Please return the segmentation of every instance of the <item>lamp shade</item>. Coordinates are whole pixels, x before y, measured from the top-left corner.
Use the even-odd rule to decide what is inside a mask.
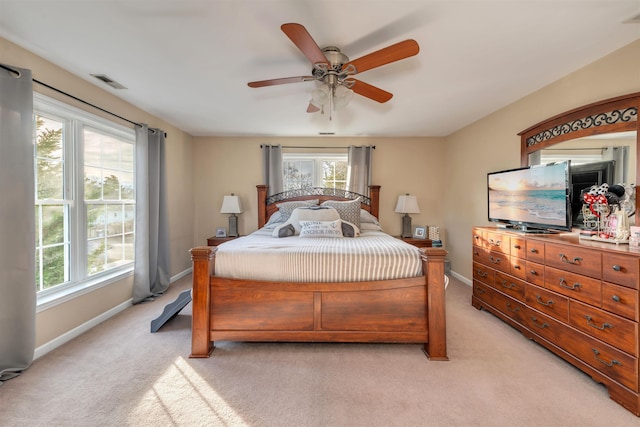
[[[224,196],[222,207],[219,213],[229,213],[233,214],[242,212],[242,209],[239,197],[233,194],[231,195]]]
[[[420,211],[417,200],[417,197],[412,195],[407,194],[399,196],[395,210],[396,213],[420,213]]]

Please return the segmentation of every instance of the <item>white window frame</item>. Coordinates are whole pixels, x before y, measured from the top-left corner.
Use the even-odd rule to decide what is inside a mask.
[[[65,123],[65,128],[68,135],[63,146],[65,171],[63,176],[65,192],[64,198],[69,207],[68,238],[70,242],[69,252],[64,256],[69,258],[69,280],[65,283],[37,292],[37,312],[44,310],[123,279],[133,274],[134,262],[130,262],[118,267],[88,276],[85,245],[87,241],[84,193],[83,155],[84,151],[82,133],[85,126],[98,131],[135,144],[135,131],[131,129],[38,93],[34,93],[34,136],[35,134],[35,115],[41,115],[57,119]],[[34,162],[36,151],[34,140]]]
[[[282,153],[283,162],[294,160],[311,160],[314,162],[313,173],[313,187],[322,187],[323,178],[322,167],[322,163],[325,161],[341,161],[348,162],[348,153],[337,153]]]

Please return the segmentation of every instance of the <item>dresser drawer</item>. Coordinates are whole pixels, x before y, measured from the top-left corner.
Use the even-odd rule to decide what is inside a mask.
[[[543,264],[545,259],[545,246],[543,242],[528,240],[526,242],[526,258],[527,260]]]
[[[496,269],[504,272],[509,273],[511,269],[510,260],[509,256],[495,251],[491,251],[488,255],[487,265]]]
[[[501,272],[496,272],[494,288],[498,290],[509,295],[514,298],[520,301],[524,302],[525,298],[525,282],[514,277],[508,275]]]
[[[521,279],[526,280],[526,262],[524,259],[516,257],[512,255],[510,258],[511,263],[510,274]]]
[[[485,241],[488,249],[499,253],[509,255],[510,251],[510,236],[501,234],[500,233],[486,232],[485,235]]]
[[[563,322],[567,322],[569,311],[569,303],[568,298],[558,294],[533,285],[527,284],[525,288],[525,300],[527,305],[537,310],[547,314]]]
[[[637,359],[593,338],[559,322],[554,319],[527,307],[525,314],[525,325],[530,331],[563,349],[605,375],[634,390],[638,390],[638,368]]]
[[[635,321],[639,321],[638,302],[638,291],[633,289],[609,283],[603,282],[602,287],[602,308],[608,311]]]
[[[473,278],[490,286],[494,286],[494,282],[495,272],[494,270],[482,264],[473,262]]]
[[[582,248],[575,246],[569,246],[554,244],[545,244],[545,257],[546,265],[552,266],[564,270],[573,272],[579,274],[600,279],[602,275],[602,258],[600,252],[594,251],[586,248]]]
[[[520,324],[524,324],[525,318],[525,306],[520,302],[489,287],[483,286],[482,284],[475,282],[474,285],[474,295],[503,314]]]
[[[525,270],[526,281],[537,285],[543,288],[544,284],[544,265],[536,263],[530,261],[526,261],[526,272]]]
[[[526,259],[526,240],[523,238],[511,236],[510,241],[510,256],[515,257],[522,259]]]
[[[545,288],[547,288],[572,298],[600,307],[602,295],[601,282],[600,280],[557,269],[552,267],[545,267]]]
[[[630,320],[609,313],[591,306],[575,301],[570,301],[570,318],[569,323],[578,329],[611,345],[634,356],[638,356],[637,330],[638,324]]]
[[[640,266],[640,258],[621,254],[603,253],[602,257],[603,263],[603,280],[636,289],[639,287],[638,281],[640,276],[639,272]]]
[[[485,248],[478,246],[474,245],[472,248],[472,257],[474,262],[476,262],[486,264],[488,263],[488,256],[489,252]]]
[[[474,228],[472,232],[472,244],[477,246],[480,247],[485,247],[484,240],[484,231],[480,230],[481,229]]]

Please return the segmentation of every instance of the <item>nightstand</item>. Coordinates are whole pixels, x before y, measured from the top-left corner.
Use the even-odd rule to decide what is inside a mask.
[[[210,246],[217,246],[225,242],[236,239],[238,237],[211,237],[207,238],[207,245]]]
[[[402,240],[419,248],[423,248],[432,247],[432,240],[428,239],[420,239],[411,237],[407,237],[395,236],[398,238]]]

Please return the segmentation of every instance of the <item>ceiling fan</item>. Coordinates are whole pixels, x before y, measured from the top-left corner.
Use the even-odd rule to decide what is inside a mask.
[[[381,103],[389,101],[393,95],[385,90],[353,78],[356,74],[416,55],[419,51],[419,47],[416,41],[411,39],[400,42],[361,57],[352,61],[335,46],[330,46],[320,49],[314,40],[303,25],[295,23],[286,23],[281,26],[282,30],[313,65],[311,75],[281,78],[250,82],[248,86],[254,88],[299,82],[316,81],[323,83],[322,87],[313,92],[313,96],[307,109],[309,113],[320,111],[324,112],[324,105],[329,104],[329,111],[346,104],[354,93]]]

